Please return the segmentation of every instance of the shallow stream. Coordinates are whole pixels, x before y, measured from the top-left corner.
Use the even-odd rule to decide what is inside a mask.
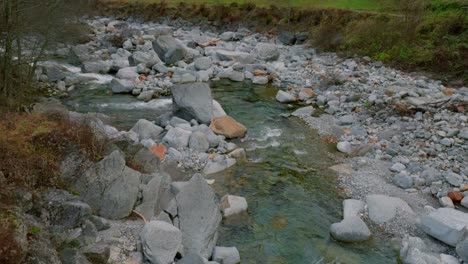
[[[215,179],[214,187],[219,195],[230,194],[246,197],[249,205],[248,213],[223,222],[220,232],[218,245],[227,246],[236,246],[240,251],[242,263],[269,263],[273,264],[292,263],[296,264],[343,263],[363,263],[376,264],[397,262],[395,253],[391,249],[389,241],[378,234],[368,243],[360,244],[344,244],[333,241],[328,233],[330,225],[341,220],[343,195],[335,175],[327,168],[335,163],[331,157],[335,151],[333,146],[321,140],[317,133],[310,129],[298,118],[285,118],[280,115],[293,111],[274,99],[277,89],[269,86],[257,86],[246,83],[217,82],[211,84],[213,95],[221,104],[227,113],[249,128],[247,138],[234,142],[246,149],[248,158],[230,169],[210,177]],[[108,95],[104,85],[97,84],[93,87],[81,87],[65,102],[68,107],[79,112],[101,112],[113,117],[113,124],[120,129],[128,129],[141,117],[152,121],[159,115],[171,110],[171,99],[159,99],[146,103],[139,102],[134,97],[125,95]]]

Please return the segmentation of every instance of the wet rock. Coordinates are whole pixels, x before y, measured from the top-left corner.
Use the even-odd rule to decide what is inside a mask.
[[[204,133],[202,132],[193,132],[190,137],[189,142],[189,148],[199,152],[207,152],[210,146],[210,145]]]
[[[332,224],[330,228],[330,233],[336,240],[346,242],[359,242],[364,241],[370,238],[371,233],[367,226],[359,217],[355,216],[351,216],[346,218],[342,221],[338,223]]]
[[[240,263],[240,256],[239,252],[236,247],[215,247],[213,253],[213,260],[220,263],[225,264],[236,264]]]
[[[201,174],[195,174],[192,178],[180,191],[176,196],[177,210],[179,222],[179,227],[182,232],[182,239],[185,253],[194,253],[199,254],[203,257],[208,258],[210,257],[216,244],[218,236],[217,231],[221,221],[221,215],[215,194],[213,190],[207,183]]]
[[[248,205],[246,199],[243,197],[236,196],[232,195],[225,195],[221,200],[221,208],[223,212],[224,217],[228,217],[237,214],[247,211]]]
[[[125,80],[114,78],[111,82],[110,84],[112,92],[115,93],[127,93],[131,92],[134,88],[135,86],[134,82],[129,80]]]
[[[153,43],[153,48],[161,59],[167,64],[173,64],[183,59],[186,55],[186,50],[184,46],[176,39],[170,36],[159,36]]]
[[[147,139],[151,139],[155,140],[158,139],[160,134],[165,130],[149,121],[144,119],[140,119],[132,128],[130,131],[135,132],[138,136],[140,141],[141,140]]]
[[[427,215],[421,218],[421,227],[424,232],[441,241],[445,243],[454,247],[463,239],[466,234],[466,231],[468,227],[468,214],[451,208],[440,208],[433,211]]]
[[[217,117],[213,118],[210,125],[211,130],[215,133],[219,135],[222,135],[229,139],[236,138],[240,138],[244,137],[247,132],[247,128],[243,125],[232,118],[226,115],[225,116]]]
[[[191,137],[192,132],[183,129],[178,127],[169,130],[165,136],[164,135],[163,142],[166,144],[170,147],[179,148],[183,148],[188,147],[189,143],[190,135]]]
[[[84,199],[98,215],[110,219],[120,219],[129,215],[137,199],[140,181],[140,173],[125,166],[125,160],[120,151],[115,151],[101,161],[97,163],[80,176],[73,185]]]
[[[267,61],[275,61],[279,58],[280,54],[280,53],[276,45],[272,44],[264,43],[258,43],[252,52],[252,55],[256,56],[259,59]]]
[[[181,248],[182,242],[182,233],[179,229],[172,225],[162,221],[151,221],[145,225],[141,233],[141,237],[143,252],[145,256],[151,263],[160,264],[168,264],[173,263],[175,257],[177,253]]]
[[[366,197],[367,206],[368,204],[369,217],[372,221],[378,224],[382,224],[390,221],[397,216],[398,212],[414,215],[414,213],[407,203],[399,198],[391,197],[383,195],[370,195]]]
[[[188,84],[182,84],[176,85],[172,87],[173,111],[174,115],[182,118],[186,120],[196,119],[199,122],[206,124],[210,122],[213,115],[213,108],[212,103],[211,90],[208,84],[204,83],[192,83]]]
[[[297,100],[297,98],[293,95],[287,92],[280,90],[279,90],[276,96],[276,100],[282,103],[287,103],[296,102]]]

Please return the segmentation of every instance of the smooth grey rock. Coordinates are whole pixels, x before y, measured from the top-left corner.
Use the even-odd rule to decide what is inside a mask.
[[[203,170],[203,174],[204,172],[207,176],[208,175],[220,172],[236,164],[236,160],[232,158],[228,158],[226,159],[221,161],[217,161],[211,160],[206,164]]]
[[[441,179],[441,175],[440,172],[432,168],[428,168],[421,173],[421,177],[424,178],[427,183],[430,184],[435,181],[437,181]]]
[[[393,178],[393,182],[398,186],[404,189],[407,189],[412,188],[412,187],[414,183],[413,179],[407,172],[403,171],[394,176]]]
[[[146,102],[148,102],[152,100],[154,94],[154,90],[147,90],[149,91],[144,91],[139,94],[137,98],[139,100]]]
[[[226,194],[221,200],[221,208],[223,212],[224,217],[228,217],[237,214],[247,211],[248,205],[246,199],[243,197],[231,195]]]
[[[455,207],[452,200],[448,196],[444,196],[444,197],[439,198],[439,202],[442,207],[444,207],[455,208]]]
[[[279,58],[280,54],[280,53],[276,45],[272,44],[264,43],[258,43],[252,52],[253,55],[262,60],[269,61],[275,61]]]
[[[161,221],[151,221],[145,225],[140,235],[142,243],[143,252],[145,256],[151,263],[158,264],[168,264],[173,263],[174,259],[182,244],[182,233],[179,229],[172,225],[168,223]]]
[[[349,216],[341,221],[342,222],[332,224],[330,228],[330,232],[333,237],[334,238],[339,241],[348,242],[359,242],[364,241],[370,238],[371,233],[367,226],[359,217],[355,216]]]
[[[149,149],[146,147],[142,147],[141,149],[136,152],[132,159],[132,163],[139,168],[142,172],[147,173],[153,173],[158,171],[159,169],[160,161],[158,157]]]
[[[454,247],[467,235],[468,231],[468,214],[451,208],[440,208],[436,210],[421,218],[421,227],[424,232],[441,241],[445,243]]]
[[[239,252],[236,247],[215,247],[213,253],[213,260],[220,263],[225,264],[236,264],[240,263],[240,256]]]
[[[212,59],[209,57],[201,57],[194,60],[194,65],[196,69],[200,71],[201,70],[206,70],[210,68],[211,68],[212,64]]]
[[[366,197],[366,201],[368,208],[369,214],[369,218],[374,222],[378,224],[382,224],[392,220],[396,216],[398,212],[406,213],[409,214],[414,215],[413,211],[406,202],[399,198],[391,197],[383,195],[370,195]]]
[[[131,212],[138,196],[140,180],[140,173],[125,166],[125,160],[120,151],[116,150],[106,157],[101,161],[97,163],[80,176],[73,185],[83,198],[99,216],[110,219],[121,219],[128,216]]]
[[[241,82],[245,80],[244,73],[238,71],[232,70],[224,70],[226,71],[222,71],[216,76],[222,79],[228,79],[232,81],[239,82]]]
[[[217,230],[221,221],[221,214],[215,194],[213,190],[207,183],[202,175],[196,173],[192,178],[180,191],[176,196],[177,209],[179,222],[179,227],[182,232],[182,239],[185,253],[194,253],[199,254],[206,259],[210,257],[216,244],[218,236]]]
[[[452,185],[458,187],[463,183],[463,177],[461,175],[451,172],[449,172],[444,175],[444,176],[447,182]]]
[[[130,131],[135,132],[138,136],[140,141],[141,140],[147,139],[151,139],[155,140],[158,139],[160,134],[164,131],[164,129],[147,120],[143,119],[140,119],[132,128]]]
[[[468,209],[468,195],[467,195],[462,199],[461,204],[461,205]]]
[[[136,66],[140,64],[144,64],[146,67],[151,69],[153,66],[162,62],[158,55],[155,51],[149,51],[145,52],[139,51],[135,51],[129,58],[129,62],[131,66]]]
[[[186,120],[194,119],[201,123],[208,124],[213,116],[213,110],[212,101],[211,90],[208,84],[204,83],[191,83],[189,84],[179,84],[172,87],[173,111],[174,115],[182,118]]]
[[[134,82],[129,80],[125,80],[114,78],[111,82],[110,84],[112,92],[115,93],[127,93],[131,92],[134,88],[135,86]]]
[[[137,79],[139,76],[138,72],[136,67],[128,67],[120,69],[115,76],[120,79],[124,79],[133,81]]]
[[[213,117],[218,117],[227,115],[226,113],[219,102],[215,100],[213,100]]]
[[[170,36],[161,36],[156,39],[153,43],[153,48],[161,59],[167,64],[173,64],[185,58],[187,52],[184,46],[176,39]]]
[[[308,107],[303,107],[298,109],[291,114],[292,116],[301,117],[306,117],[311,116],[314,110],[313,106],[306,106]]]
[[[352,148],[350,143],[346,141],[342,141],[337,144],[337,148],[340,152],[350,154],[352,152]]]
[[[166,144],[171,147],[178,148],[183,148],[188,147],[190,137],[192,133],[191,132],[178,127],[169,130],[167,134],[164,136],[163,141]]]
[[[210,145],[204,133],[196,131],[191,134],[189,141],[189,148],[190,148],[198,152],[203,152],[201,153],[207,152],[210,146]]]
[[[280,90],[279,90],[276,96],[276,100],[282,103],[287,103],[296,102],[297,100],[297,98],[291,94],[287,92]]]
[[[339,117],[338,122],[339,125],[351,125],[351,124],[355,123],[355,119],[354,119],[353,115],[346,115]]]
[[[393,164],[391,168],[390,167],[390,171],[395,172],[400,172],[406,169],[406,166],[403,164],[398,162],[394,164]]]
[[[463,261],[468,262],[468,238],[463,241],[457,244],[456,249],[457,254],[461,257]]]

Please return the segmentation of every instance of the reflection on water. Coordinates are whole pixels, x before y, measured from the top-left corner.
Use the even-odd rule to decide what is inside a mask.
[[[329,226],[342,218],[342,197],[335,177],[327,168],[333,164],[327,153],[334,151],[334,146],[324,143],[315,132],[307,128],[300,120],[284,118],[278,115],[291,111],[283,105],[278,103],[274,99],[277,90],[267,86],[254,86],[243,83],[217,82],[212,84],[213,94],[229,115],[249,127],[247,138],[235,142],[247,150],[248,159],[226,171],[214,176],[216,180],[214,187],[221,196],[227,193],[246,197],[249,204],[249,213],[224,221],[220,231],[219,246],[236,246],[240,251],[243,264],[264,263],[280,264],[287,263],[301,264],[306,263],[396,263],[395,256],[386,240],[377,237],[367,243],[354,245],[337,243],[331,240],[329,234]],[[72,109],[81,112],[102,112],[113,118],[113,124],[122,129],[128,129],[141,117],[152,121],[158,116],[171,110],[170,99],[158,99],[148,103],[139,102],[131,95],[108,95],[108,86],[79,87],[65,103]]]

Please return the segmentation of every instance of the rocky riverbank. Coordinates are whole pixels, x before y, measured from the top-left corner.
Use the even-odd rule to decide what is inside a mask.
[[[54,244],[62,245],[59,255],[44,238],[44,247],[53,253],[32,255],[40,261],[50,263],[203,263],[210,261],[221,263],[238,263],[241,257],[235,248],[217,246],[218,228],[222,219],[247,210],[247,202],[234,194],[219,199],[204,176],[222,171],[245,157],[245,151],[229,140],[244,137],[248,129],[229,116],[212,97],[208,80],[227,79],[234,82],[250,81],[255,84],[270,84],[283,87],[275,99],[292,107],[302,106],[291,115],[301,118],[328,139],[337,143],[337,149],[344,154],[332,169],[338,173],[349,200],[344,201],[343,221],[330,227],[331,235],[338,241],[359,242],[366,240],[381,229],[401,242],[400,257],[406,263],[457,263],[468,260],[466,255],[468,180],[468,133],[466,112],[468,88],[451,89],[436,81],[399,72],[365,58],[343,60],[332,54],[316,54],[314,50],[301,45],[287,46],[292,43],[283,36],[279,38],[255,33],[243,28],[233,32],[219,32],[214,28],[199,27],[179,21],[175,26],[100,18],[86,21],[94,30],[93,42],[76,46],[62,46],[49,53],[57,60],[42,63],[36,77],[55,95],[65,97],[84,85],[93,86],[107,85],[109,94],[125,93],[133,95],[143,102],[149,102],[171,94],[172,111],[151,120],[140,119],[129,131],[120,131],[95,118],[67,111],[56,101],[48,101],[36,105],[35,111],[59,110],[73,118],[91,118],[97,132],[111,139],[105,158],[95,164],[87,160],[78,152],[71,152],[63,163],[61,177],[71,187],[70,191],[50,190],[41,195],[34,211],[39,222],[54,236]],[[127,220],[136,215],[143,220]]]

